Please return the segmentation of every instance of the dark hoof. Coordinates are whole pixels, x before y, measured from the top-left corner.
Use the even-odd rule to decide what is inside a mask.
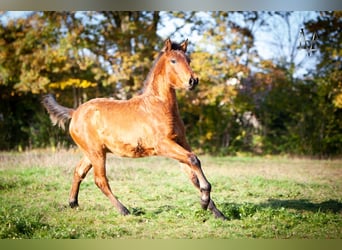
[[[213,213],[216,219],[218,219],[227,220],[227,219],[223,213],[218,210],[214,211],[213,212]]]
[[[216,207],[215,203],[211,200],[210,199],[209,205],[208,207],[211,212],[212,210],[213,215],[214,213],[215,218],[224,220],[228,220],[227,219],[223,213],[219,210]]]
[[[79,206],[77,201],[70,201],[69,204],[70,207],[73,208],[77,208]]]
[[[201,206],[203,210],[207,210],[208,209],[209,201],[210,200],[205,200],[201,199],[200,204],[201,202]]]
[[[120,213],[121,215],[126,216],[130,214],[129,210],[125,207],[123,207],[122,209],[121,207]]]

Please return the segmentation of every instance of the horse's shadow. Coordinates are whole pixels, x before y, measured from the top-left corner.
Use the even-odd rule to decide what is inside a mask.
[[[261,211],[270,208],[275,210],[284,209],[293,209],[299,211],[306,211],[315,213],[319,212],[326,213],[333,213],[335,214],[342,213],[342,203],[336,200],[329,200],[318,203],[314,203],[307,199],[289,199],[285,200],[277,199],[269,199],[265,202],[259,203],[240,203],[242,204],[234,203],[222,203],[220,207],[222,208],[222,212],[230,219],[241,219],[247,216],[251,216],[259,211]]]
[[[265,202],[261,203],[231,203],[225,202],[218,205],[223,213],[224,213],[229,220],[237,219],[241,219],[245,217],[251,216],[259,211],[270,208],[277,210],[285,208],[286,209],[293,209],[299,211],[306,211],[316,213],[316,212],[329,213],[333,213],[335,214],[342,213],[342,203],[336,200],[329,200],[318,203],[314,203],[306,199],[289,199],[285,200],[277,199],[269,199]],[[158,216],[165,211],[167,213],[174,210],[177,210],[177,206],[164,205],[154,209],[153,211],[147,211],[141,207],[136,207],[130,208],[131,214],[138,217],[145,216]],[[201,210],[199,209],[197,212]]]
[[[329,200],[318,203],[315,203],[311,202],[307,199],[301,199],[297,200],[293,199],[287,200],[273,199],[270,199],[266,202],[259,205],[263,207],[280,208],[285,208],[298,210],[303,211],[316,212],[320,212],[327,213],[325,212],[338,213],[342,213],[342,203],[336,200]]]

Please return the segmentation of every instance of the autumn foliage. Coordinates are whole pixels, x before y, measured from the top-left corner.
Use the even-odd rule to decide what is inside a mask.
[[[304,55],[299,59],[302,52],[298,47],[298,40],[296,36],[291,39],[284,35],[299,27],[291,25],[291,18],[302,13],[282,12],[67,12],[31,12],[17,18],[11,17],[11,13],[1,12],[0,25],[0,150],[21,150],[38,147],[70,147],[72,142],[66,133],[52,126],[40,102],[41,96],[47,93],[53,93],[61,104],[73,108],[94,97],[112,97],[118,99],[127,99],[139,93],[155,58],[167,37],[161,37],[160,30],[167,28],[171,30],[168,34],[173,40],[189,38],[191,66],[200,78],[199,88],[192,92],[179,91],[178,96],[181,115],[187,129],[187,137],[194,150],[200,153],[231,155],[240,153],[309,155],[323,157],[342,156],[342,84],[341,65],[342,51],[341,12],[308,13],[315,16],[300,23],[309,39],[315,31],[318,37],[316,45],[317,51],[312,58],[315,65],[304,74],[298,74],[308,57]],[[285,25],[278,39],[264,43],[263,50],[274,50],[274,56],[268,59],[257,45],[262,30],[268,34],[276,34],[282,26],[274,27],[279,21]]]

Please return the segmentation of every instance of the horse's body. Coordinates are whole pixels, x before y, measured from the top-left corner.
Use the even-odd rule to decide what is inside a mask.
[[[71,207],[78,206],[78,193],[81,182],[93,166],[95,183],[111,201],[121,214],[125,215],[130,213],[113,194],[108,183],[105,166],[106,153],[110,152],[117,156],[128,157],[163,156],[175,159],[179,161],[195,186],[201,191],[201,204],[204,210],[209,208],[217,218],[225,218],[223,214],[218,210],[210,197],[211,186],[202,172],[201,165],[196,155],[192,152],[186,140],[184,126],[179,114],[175,89],[192,89],[198,84],[198,79],[189,66],[189,60],[185,54],[187,45],[187,40],[181,44],[172,44],[170,40],[166,40],[164,48],[155,62],[145,82],[145,88],[142,94],[126,101],[116,100],[109,98],[99,98],[91,100],[81,105],[75,110],[60,106],[50,94],[44,97],[43,102],[54,124],[58,123],[62,128],[67,120],[71,119],[69,131],[74,141],[84,153],[84,157],[75,168],[69,203]]]

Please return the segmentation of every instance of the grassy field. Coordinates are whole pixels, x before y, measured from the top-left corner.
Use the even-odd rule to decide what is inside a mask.
[[[92,171],[82,183],[79,198],[80,207],[76,209],[68,208],[68,198],[73,169],[81,156],[78,151],[64,151],[52,152],[47,150],[18,153],[0,153],[0,238],[91,238],[95,239],[130,238],[138,239],[147,238],[230,238],[263,238],[274,239],[281,238],[342,239],[342,160],[322,160],[294,159],[279,157],[220,157],[200,156],[205,173],[213,187],[212,196],[217,205],[228,218],[227,222],[215,219],[210,212],[200,210],[199,195],[185,175],[180,170],[176,161],[163,158],[125,159],[108,157],[107,164],[108,177],[114,192],[133,214],[125,217],[119,215],[107,199],[94,184]]]

